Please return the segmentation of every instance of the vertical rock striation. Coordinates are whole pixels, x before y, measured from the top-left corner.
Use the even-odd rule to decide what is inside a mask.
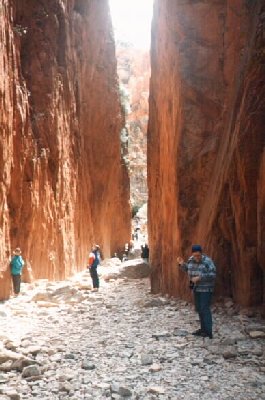
[[[130,234],[129,182],[126,167],[121,163],[120,150],[120,131],[123,123],[119,100],[116,72],[115,50],[107,1],[61,0],[36,1],[32,0],[2,0],[0,7],[0,101],[1,105],[0,124],[1,133],[0,144],[0,198],[1,212],[0,229],[1,235],[0,246],[1,270],[7,269],[10,250],[20,244],[26,259],[31,263],[35,278],[62,279],[85,265],[88,250],[93,241],[100,243],[105,257],[123,247]],[[0,298],[7,298],[10,290],[7,270],[1,279]]]
[[[150,64],[150,56],[148,51],[137,48],[127,43],[117,41],[116,46],[116,50],[118,70],[118,74],[120,81],[120,90],[122,101],[124,107],[126,123],[124,133],[128,141],[128,146],[126,157],[128,159],[130,180],[131,196],[131,202],[132,206],[140,207],[147,202],[147,129],[149,106],[148,100],[149,96]]]
[[[189,255],[191,244],[198,241],[214,259],[218,267],[217,293],[231,296],[240,304],[246,306],[262,303],[264,294],[265,248],[264,242],[265,220],[265,138],[264,134],[265,110],[265,45],[264,38],[265,10],[263,1],[230,0],[198,1],[182,0],[177,2],[156,0],[153,20],[151,58],[150,117],[148,132],[149,235],[152,269],[152,290],[186,297],[188,293],[186,277],[176,267],[177,254]]]

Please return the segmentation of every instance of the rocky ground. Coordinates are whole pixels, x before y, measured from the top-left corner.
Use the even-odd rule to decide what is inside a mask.
[[[264,350],[265,330],[264,323],[253,313],[240,312],[229,299],[222,305],[214,305],[214,340],[197,338],[190,334],[198,325],[196,316],[191,305],[185,302],[151,295],[148,278],[131,279],[147,275],[147,268],[136,260],[133,265],[126,276],[126,267],[119,273],[119,261],[114,259],[115,268],[109,268],[110,262],[101,267],[101,290],[97,293],[91,292],[88,273],[80,274],[65,282],[50,283],[46,281],[40,281],[34,286],[24,285],[22,295],[0,305],[0,400],[17,399],[108,399],[149,399],[226,400],[231,399],[258,400],[265,399],[265,367]]]

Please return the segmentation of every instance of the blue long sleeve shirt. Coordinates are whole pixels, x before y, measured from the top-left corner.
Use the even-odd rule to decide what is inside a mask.
[[[190,278],[197,276],[200,276],[200,280],[194,285],[194,292],[213,292],[216,276],[216,267],[214,263],[211,258],[203,254],[200,262],[196,262],[193,256],[188,259],[187,263],[185,263],[181,266],[184,271],[187,272]]]

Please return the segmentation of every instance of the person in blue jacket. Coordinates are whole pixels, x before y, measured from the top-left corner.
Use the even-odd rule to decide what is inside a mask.
[[[21,255],[21,250],[20,248],[16,248],[13,253],[13,256],[11,262],[11,274],[13,283],[13,287],[15,295],[16,296],[20,293],[21,277],[23,267],[25,263]]]

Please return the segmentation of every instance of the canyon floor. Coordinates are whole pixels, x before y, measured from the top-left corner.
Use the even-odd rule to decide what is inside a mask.
[[[101,287],[98,293],[89,291],[89,278],[86,271],[64,282],[37,281],[34,285],[23,285],[22,295],[0,304],[0,400],[33,399],[142,399],[233,400],[265,400],[265,361],[264,357],[265,331],[264,322],[255,313],[239,311],[230,300],[214,305],[214,340],[192,337],[191,332],[198,327],[197,318],[192,305],[187,302],[151,295],[148,279],[130,279],[124,274],[110,272],[111,268],[105,265],[101,270]]]

